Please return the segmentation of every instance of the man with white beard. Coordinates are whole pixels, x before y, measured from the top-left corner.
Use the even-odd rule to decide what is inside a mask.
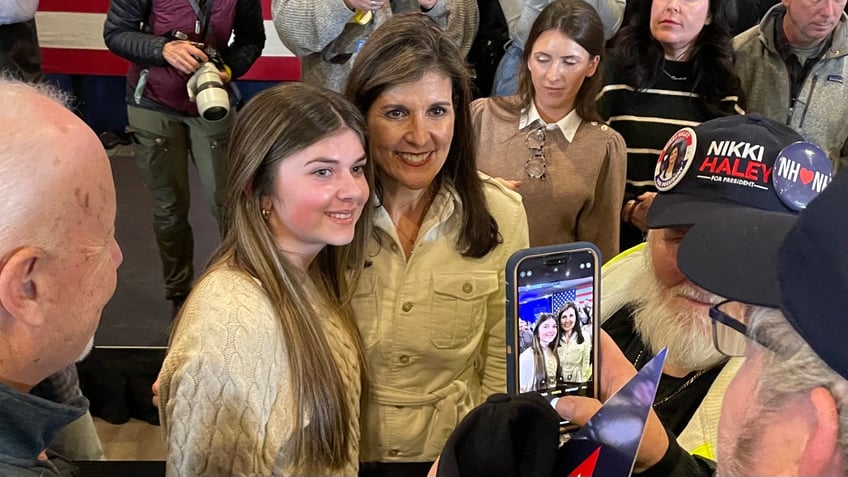
[[[664,431],[655,416],[650,414],[634,469],[641,477],[755,476],[848,476],[848,347],[844,346],[848,330],[848,255],[840,245],[848,242],[848,174],[839,174],[798,216],[749,208],[735,208],[704,219],[690,229],[680,245],[678,259],[680,268],[692,282],[728,298],[710,310],[714,347],[743,363],[727,388],[721,408],[717,463],[686,452]],[[608,396],[635,373],[612,343],[605,342],[601,393]],[[556,402],[557,413],[583,425],[601,405],[587,398],[565,397]]]
[[[842,173],[797,217],[752,210],[737,211],[707,220],[695,227],[680,246],[680,263],[687,276],[704,287],[734,300],[719,306],[711,313],[716,331],[716,347],[728,355],[743,357],[744,362],[725,393],[719,428],[717,476],[758,475],[848,476],[848,317],[848,256],[842,246],[848,242],[848,174]],[[656,475],[710,475],[678,462],[676,466],[660,470]],[[720,264],[709,265],[716,256],[723,257]]]
[[[64,476],[67,463],[48,449],[57,433],[68,424],[84,415],[88,406],[87,400],[79,394],[63,402],[52,402],[29,393],[37,384],[85,356],[91,348],[103,308],[116,289],[116,271],[123,258],[114,237],[116,205],[115,190],[108,158],[99,140],[90,128],[64,106],[60,97],[43,86],[36,87],[0,78],[0,187],[0,320],[0,476]]]
[[[647,243],[622,254],[604,267],[602,278],[602,326],[618,345],[632,364],[639,369],[664,347],[668,347],[668,353],[653,407],[665,427],[679,439],[684,448],[714,459],[718,414],[724,389],[738,367],[736,362],[727,363],[727,357],[714,348],[708,311],[711,306],[722,301],[721,297],[696,286],[682,274],[677,265],[677,250],[688,229],[710,214],[736,208],[752,208],[788,213],[795,213],[780,198],[774,186],[775,162],[782,148],[803,139],[787,126],[756,115],[727,117],[709,121],[693,128],[683,128],[670,139],[665,148],[681,142],[685,144],[682,166],[670,177],[664,176],[658,163],[655,179],[659,192],[650,210]]]

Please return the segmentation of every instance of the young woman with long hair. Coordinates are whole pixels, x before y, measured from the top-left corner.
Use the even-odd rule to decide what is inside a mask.
[[[595,97],[601,85],[601,67],[604,48],[604,31],[598,13],[583,0],[556,0],[543,10],[530,30],[520,69],[519,91],[516,96],[479,99],[472,104],[472,119],[476,134],[479,167],[483,172],[503,179],[521,194],[528,217],[531,246],[538,246],[585,240],[595,243],[606,260],[618,254],[619,212],[623,198],[626,170],[625,144],[621,136],[600,120]]]
[[[555,315],[547,313],[541,313],[536,321],[533,332],[533,341],[531,347],[519,354],[519,371],[520,381],[519,386],[520,392],[524,392],[549,389],[554,387],[561,383],[563,378],[562,367],[557,352],[560,339],[560,326]]]
[[[360,391],[363,371],[361,342],[350,310],[351,293],[365,261],[365,245],[371,223],[370,190],[374,171],[365,154],[365,124],[359,111],[338,94],[298,83],[273,87],[256,95],[239,114],[232,131],[229,154],[228,198],[230,223],[226,237],[188,298],[174,326],[167,355],[160,374],[160,418],[168,439],[167,475],[171,476],[220,475],[355,475],[358,468]]]

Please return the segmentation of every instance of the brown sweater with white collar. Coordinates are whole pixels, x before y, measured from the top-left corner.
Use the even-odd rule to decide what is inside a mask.
[[[520,114],[508,106],[517,105],[518,97],[509,97],[505,107],[494,98],[483,98],[472,103],[472,118],[477,140],[477,165],[480,170],[494,177],[524,181],[518,191],[522,196],[528,219],[531,247],[577,241],[588,241],[597,245],[605,261],[618,254],[619,236],[619,215],[624,192],[626,172],[626,151],[624,141],[620,135],[607,125],[583,120],[570,143],[558,128],[547,130],[544,150],[547,172],[546,180],[531,178],[525,173],[525,163],[530,154],[525,138],[532,124],[519,131]]]

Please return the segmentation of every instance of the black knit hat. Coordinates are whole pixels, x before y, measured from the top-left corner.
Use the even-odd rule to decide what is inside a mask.
[[[556,475],[559,435],[559,417],[547,400],[534,392],[515,396],[500,394],[491,395],[485,402],[469,413],[457,427],[447,442],[439,459],[438,477],[551,477]]]

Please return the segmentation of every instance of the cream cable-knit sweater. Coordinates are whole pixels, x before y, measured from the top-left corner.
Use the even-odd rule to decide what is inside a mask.
[[[160,418],[168,444],[167,476],[240,476],[299,475],[297,469],[291,469],[291,456],[281,453],[293,433],[292,416],[301,410],[294,409],[288,360],[280,327],[270,302],[257,281],[241,272],[224,266],[209,273],[197,284],[185,304],[182,318],[174,332],[171,346],[160,373]],[[322,475],[357,475],[358,468],[360,378],[357,356],[351,338],[341,327],[339,318],[332,312],[322,310],[320,314],[329,344],[326,358],[334,357],[349,390],[346,403],[351,411],[349,460],[344,469],[326,470]]]

